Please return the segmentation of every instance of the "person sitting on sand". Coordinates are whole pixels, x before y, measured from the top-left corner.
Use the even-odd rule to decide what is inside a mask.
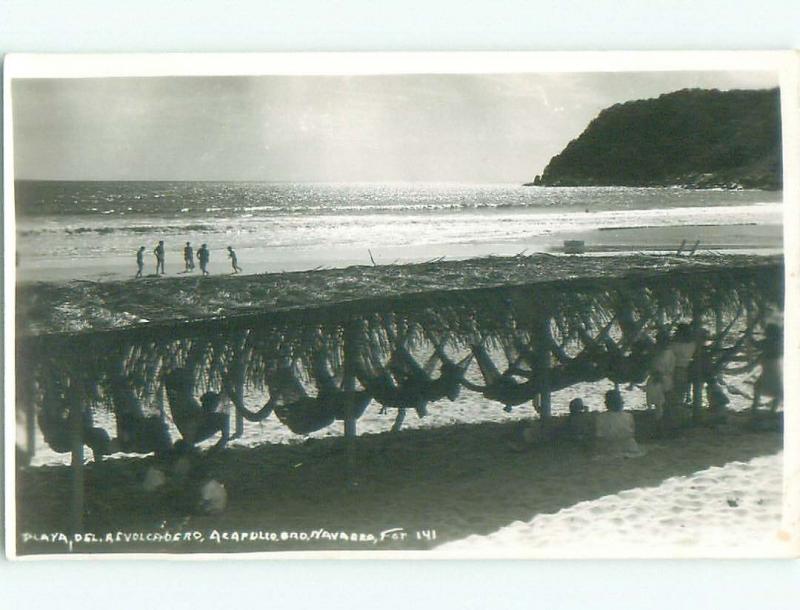
[[[231,260],[233,271],[234,274],[236,274],[243,270],[238,266],[238,261],[237,256],[235,252],[231,246],[226,247],[228,251],[228,255]]]
[[[184,273],[190,272],[195,269],[193,247],[192,249],[191,243],[187,241],[184,248],[184,258],[185,266]]]
[[[197,252],[197,256],[203,276],[210,275],[207,268],[210,258],[210,253],[206,244],[204,243]]]
[[[135,277],[138,278],[142,277],[143,272],[144,260],[144,256],[145,246],[141,246],[138,250],[136,254],[136,260],[138,269]]]
[[[588,408],[581,398],[575,398],[569,402],[569,416],[567,421],[566,434],[569,439],[575,441],[583,443],[590,441],[594,435],[594,422]]]
[[[165,255],[164,240],[158,242],[158,244],[154,250],[154,254],[156,258],[156,274],[165,274],[165,270],[164,266],[165,260]]]
[[[562,419],[557,420],[556,426],[551,428],[543,426],[541,420],[534,422],[527,422],[515,432],[513,437],[509,441],[509,448],[518,452],[525,451],[549,440],[572,442],[580,444],[586,444],[591,442],[594,436],[594,419],[581,398],[575,398],[569,402],[569,416],[564,424]]]
[[[623,410],[623,401],[619,392],[615,390],[608,390],[605,395],[605,405],[608,410],[595,416],[595,425],[594,448],[600,454],[627,457],[639,457],[644,455],[645,451],[639,447],[634,437],[635,433],[635,422],[632,414]]]

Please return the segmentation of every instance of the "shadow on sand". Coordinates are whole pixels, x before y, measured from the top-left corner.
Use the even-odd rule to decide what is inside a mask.
[[[400,550],[424,549],[473,534],[485,535],[518,520],[528,521],[538,514],[553,513],[577,503],[632,488],[656,486],[664,479],[780,451],[783,437],[779,432],[749,432],[738,422],[722,427],[689,429],[674,437],[646,443],[648,455],[637,459],[600,459],[569,443],[543,445],[521,453],[510,450],[508,440],[516,424],[475,424],[359,437],[354,479],[347,479],[347,457],[341,437],[315,440],[300,444],[235,448],[203,458],[205,470],[226,485],[229,502],[226,512],[216,516],[188,515],[167,498],[143,492],[141,486],[150,459],[113,460],[87,466],[86,530],[101,536],[108,532],[200,531],[203,541],[174,543],[118,541],[111,545],[74,545],[75,552],[208,552],[314,550]],[[66,531],[68,520],[66,512],[70,481],[68,467],[54,467],[22,470],[18,477],[18,532]],[[372,534],[378,541],[346,542],[329,540],[225,541],[211,540],[211,531],[309,532],[319,531]],[[19,547],[19,553],[66,552],[65,546],[35,542]],[[401,527],[409,534],[404,540],[380,540],[380,532]],[[435,540],[415,537],[418,530],[435,531]]]

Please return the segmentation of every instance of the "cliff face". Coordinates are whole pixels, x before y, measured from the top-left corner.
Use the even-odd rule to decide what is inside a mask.
[[[602,111],[588,126],[583,133],[550,161],[543,173],[532,184],[547,186],[681,186],[692,188],[757,188],[775,190],[782,189],[779,89],[722,91],[692,89],[665,94],[655,99],[633,101],[615,105]]]

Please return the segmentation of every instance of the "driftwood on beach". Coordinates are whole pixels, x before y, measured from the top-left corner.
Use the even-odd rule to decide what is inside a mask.
[[[228,399],[243,419],[257,421],[272,414],[301,435],[343,419],[352,424],[372,398],[387,408],[424,410],[427,402],[456,395],[463,384],[506,406],[534,401],[543,418],[549,415],[549,393],[580,382],[610,379],[616,383],[642,383],[657,331],[685,319],[708,332],[716,353],[741,359],[754,344],[770,312],[783,309],[783,267],[777,261],[741,264],[694,264],[666,270],[651,267],[613,276],[526,282],[520,284],[393,294],[200,320],[156,322],[128,328],[21,336],[17,344],[17,403],[31,422],[34,409],[47,442],[57,451],[68,451],[75,435],[102,452],[103,440],[91,421],[93,409],[109,409],[116,415],[118,444],[151,452],[168,445],[162,423],[170,413],[175,421],[176,398],[165,389],[165,376],[178,370],[187,379],[186,399],[195,401],[198,415],[215,399]],[[245,405],[245,389],[256,389],[269,398],[264,404]],[[473,381],[464,379],[471,366]]]

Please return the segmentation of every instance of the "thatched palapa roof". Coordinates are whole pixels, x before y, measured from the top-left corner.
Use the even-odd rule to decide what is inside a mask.
[[[166,280],[66,286],[31,285],[20,289],[21,311],[30,313],[49,301],[49,311],[59,311],[53,295],[66,295],[73,310],[93,294],[99,308],[118,300],[131,316],[158,318],[158,309],[173,317],[116,328],[96,328],[79,332],[40,332],[55,325],[54,319],[23,319],[18,346],[18,386],[23,396],[48,409],[42,388],[56,378],[61,388],[81,383],[94,407],[113,408],[114,384],[124,383],[145,404],[156,404],[166,370],[188,369],[199,391],[249,386],[276,395],[279,382],[285,386],[286,373],[318,388],[362,389],[386,373],[393,385],[402,386],[415,370],[439,358],[430,375],[445,375],[445,362],[455,362],[483,346],[504,350],[507,359],[496,366],[501,373],[515,359],[526,364],[530,394],[542,390],[542,383],[569,383],[576,374],[575,362],[553,359],[551,352],[565,358],[589,352],[599,363],[591,374],[611,374],[615,359],[637,360],[634,344],[644,338],[651,342],[658,328],[686,318],[710,329],[720,345],[737,343],[736,332],[750,334],[771,309],[783,309],[783,269],[779,261],[754,257],[735,260],[713,258],[675,259],[642,256],[617,259],[522,257],[396,267],[368,268],[205,280]],[[221,315],[202,317],[205,294],[223,291],[231,300]],[[192,316],[173,316],[183,298]],[[119,318],[104,316],[109,326],[120,326]],[[186,300],[182,295],[192,287],[196,292]],[[398,395],[419,397],[419,392]]]

